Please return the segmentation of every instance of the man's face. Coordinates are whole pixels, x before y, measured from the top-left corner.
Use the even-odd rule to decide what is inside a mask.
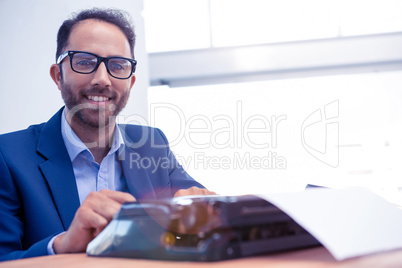
[[[62,71],[61,86],[60,86],[62,97],[66,105],[68,115],[73,115],[72,120],[72,124],[76,123],[93,128],[97,128],[109,125],[110,122],[114,123],[115,116],[123,109],[128,100],[130,90],[135,80],[135,76],[123,80],[112,77],[108,74],[105,64],[102,62],[95,72],[88,74],[82,74],[74,72],[70,67],[69,56],[61,64]],[[117,26],[108,23],[90,19],[80,22],[72,31],[65,51],[70,50],[84,51],[93,53],[103,57],[116,56],[131,58],[130,46],[124,34]]]

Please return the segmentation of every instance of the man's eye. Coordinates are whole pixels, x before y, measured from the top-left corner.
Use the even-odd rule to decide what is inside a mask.
[[[92,60],[87,60],[84,59],[76,61],[76,63],[74,64],[81,66],[94,66],[95,64],[96,63]]]
[[[127,68],[127,64],[124,62],[109,62],[109,69],[112,71],[119,72],[123,71]]]

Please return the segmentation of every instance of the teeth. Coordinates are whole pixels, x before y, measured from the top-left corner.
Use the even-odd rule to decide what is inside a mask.
[[[88,96],[88,99],[96,102],[103,102],[108,100],[109,98],[101,96]]]

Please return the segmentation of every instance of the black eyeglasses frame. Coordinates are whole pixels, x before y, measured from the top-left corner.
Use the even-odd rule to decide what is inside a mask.
[[[95,72],[103,61],[107,70],[108,74],[117,79],[127,79],[129,78],[135,73],[137,62],[136,60],[128,58],[116,56],[108,57],[102,57],[90,52],[84,51],[83,51],[70,50],[65,52],[59,56],[56,62],[56,64],[60,65],[64,59],[68,56],[69,56],[70,62],[70,66],[73,71],[77,73],[84,74],[89,74]],[[73,67],[72,61],[74,54],[78,54],[76,53],[84,53],[92,55],[97,58],[97,63],[95,68],[90,72],[83,72],[75,70]],[[110,71],[108,65],[108,60],[115,58],[127,60],[131,63],[131,71],[129,76],[124,78],[114,76]]]

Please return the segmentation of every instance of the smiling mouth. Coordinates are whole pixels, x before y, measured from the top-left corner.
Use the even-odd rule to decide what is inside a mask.
[[[86,96],[88,100],[90,100],[94,102],[105,102],[111,100],[111,98],[103,96],[89,95],[87,96]]]

